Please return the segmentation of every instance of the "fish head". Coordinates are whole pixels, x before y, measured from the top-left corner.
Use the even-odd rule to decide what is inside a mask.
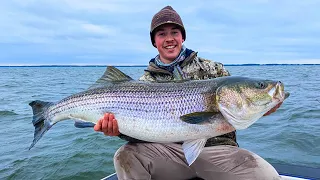
[[[267,112],[281,102],[283,102],[289,95],[289,93],[285,92],[283,83],[279,81],[265,80],[249,78],[237,77],[230,77],[230,81],[225,81],[225,83],[218,88],[216,94],[216,100],[219,110],[229,123],[233,125],[237,129],[245,129],[251,125],[260,118]]]

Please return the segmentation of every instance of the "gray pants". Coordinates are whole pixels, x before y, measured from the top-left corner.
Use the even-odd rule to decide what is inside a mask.
[[[281,178],[277,172],[269,163],[259,156],[253,153],[235,146],[219,146],[205,147],[194,163],[190,166],[187,164],[181,145],[172,143],[168,144],[148,143],[129,143],[122,146],[115,154],[114,159],[114,163],[117,175],[120,180],[134,179],[135,180],[148,180],[152,179],[161,180],[184,180],[199,177],[204,179],[225,180],[277,180]]]

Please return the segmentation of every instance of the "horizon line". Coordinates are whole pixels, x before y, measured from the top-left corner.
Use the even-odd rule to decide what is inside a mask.
[[[6,65],[0,65],[0,67],[104,67],[108,66],[123,67],[146,67],[149,65],[117,65],[99,64],[24,64],[18,65],[12,64],[8,64]],[[260,63],[247,63],[245,64],[222,64],[225,66],[260,66],[267,65],[265,66],[276,65],[320,65],[320,63],[279,63],[270,63],[266,64]]]

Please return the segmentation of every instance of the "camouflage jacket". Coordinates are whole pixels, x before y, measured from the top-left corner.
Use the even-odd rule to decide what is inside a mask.
[[[204,79],[214,78],[224,76],[229,76],[230,74],[224,67],[221,63],[208,60],[197,56],[197,53],[191,50],[187,49],[187,57],[181,62],[179,64],[183,78],[199,80]],[[149,65],[144,74],[139,80],[144,81],[165,81],[176,80],[174,73],[160,67],[158,67],[155,63],[153,58],[149,63]],[[230,133],[228,133],[217,137],[209,138],[205,146],[226,145],[238,146],[236,139],[236,135],[235,131]],[[145,142],[140,140],[135,139],[122,134],[120,134],[119,137],[130,142]]]

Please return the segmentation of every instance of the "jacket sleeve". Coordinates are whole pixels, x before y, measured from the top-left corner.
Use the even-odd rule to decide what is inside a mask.
[[[230,73],[225,67],[222,63],[216,62],[215,61],[216,64],[218,77],[226,76],[230,76]]]
[[[139,81],[149,81],[154,82],[155,80],[155,78],[149,73],[151,72],[145,71],[143,75],[139,78]]]
[[[230,76],[230,73],[225,67],[222,63],[213,61],[207,59],[199,58],[199,61],[202,65],[205,71],[206,71],[210,74],[215,77]]]

